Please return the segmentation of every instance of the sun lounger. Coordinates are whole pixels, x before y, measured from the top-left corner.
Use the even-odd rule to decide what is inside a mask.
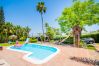
[[[25,42],[25,44],[29,43],[30,38],[27,38]]]

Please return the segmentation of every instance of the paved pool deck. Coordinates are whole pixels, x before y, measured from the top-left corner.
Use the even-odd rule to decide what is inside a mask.
[[[0,58],[3,59],[12,66],[93,66],[91,65],[90,65],[79,62],[72,60],[70,60],[70,57],[74,56],[77,57],[83,57],[92,58],[96,58],[94,55],[95,52],[94,51],[81,48],[77,48],[69,46],[57,45],[50,43],[42,43],[45,45],[53,46],[59,48],[60,50],[60,52],[54,57],[47,62],[43,64],[33,64],[29,62],[25,61],[22,57],[27,53],[24,53],[13,51],[6,49],[8,47],[4,47],[3,51],[0,51]]]

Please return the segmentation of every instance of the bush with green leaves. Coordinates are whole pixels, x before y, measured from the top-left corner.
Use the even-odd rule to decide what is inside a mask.
[[[64,39],[66,37],[60,36],[56,36],[52,39],[56,41],[59,40]]]
[[[45,37],[42,35],[40,37],[42,42],[43,40],[44,42]]]
[[[70,37],[63,42],[65,44],[73,44],[73,37]]]
[[[37,41],[37,39],[33,37],[34,38],[30,38],[30,42],[32,43],[36,43]]]
[[[88,44],[90,45],[87,45],[86,49],[96,50],[96,48],[92,45]]]
[[[26,39],[26,37],[22,37],[18,40],[23,41],[27,40]]]
[[[5,36],[4,35],[0,35],[0,43],[3,43],[5,40]]]

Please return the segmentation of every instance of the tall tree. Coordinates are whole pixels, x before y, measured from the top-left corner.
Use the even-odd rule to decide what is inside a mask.
[[[3,29],[3,26],[5,22],[4,14],[3,7],[0,7],[0,33]]]
[[[3,26],[3,31],[2,31],[5,35],[6,33],[5,42],[9,41],[8,40],[9,35],[13,34],[12,33],[13,24],[9,22],[6,22]]]
[[[83,27],[87,25],[90,26],[94,24],[99,24],[99,3],[94,2],[94,0],[83,0],[85,1],[80,0],[76,0],[74,1],[72,6],[64,9],[64,11],[63,11],[61,16],[57,19],[60,25],[63,32],[66,32],[72,29],[73,29],[74,32],[76,30],[73,28],[81,29],[85,28]],[[80,38],[80,33],[78,38],[79,38],[78,40],[79,40],[78,42],[79,44],[80,42],[79,43],[80,40],[79,41]],[[75,38],[74,40],[75,42],[77,38]],[[77,32],[81,33],[79,31]]]
[[[43,2],[38,2],[37,6],[36,7],[37,11],[41,14],[42,23],[42,27],[43,35],[44,37],[44,29],[43,24],[44,26],[43,21],[43,13],[47,12],[46,11],[45,3]]]
[[[0,6],[0,41],[1,43],[4,37],[2,33],[3,33],[3,28],[4,30],[3,26],[5,22],[4,14],[3,7]]]

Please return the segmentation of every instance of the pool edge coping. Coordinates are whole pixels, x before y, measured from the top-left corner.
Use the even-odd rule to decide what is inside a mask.
[[[39,44],[37,43],[37,45],[40,45],[40,46],[48,46],[48,47],[51,47],[57,49],[57,51],[54,53],[48,56],[47,58],[44,59],[44,60],[38,60],[33,58],[33,59],[28,57],[29,55],[33,54],[33,52],[25,51],[24,50],[16,50],[16,49],[11,49],[10,47],[12,47],[14,45],[7,47],[8,50],[17,51],[17,52],[27,53],[22,57],[25,60],[34,64],[42,64],[47,62],[52,59],[55,55],[57,55],[60,51],[57,47],[49,46],[48,45],[42,45],[42,44]],[[29,44],[33,44],[33,43],[29,43]],[[34,44],[35,44],[35,43]]]

